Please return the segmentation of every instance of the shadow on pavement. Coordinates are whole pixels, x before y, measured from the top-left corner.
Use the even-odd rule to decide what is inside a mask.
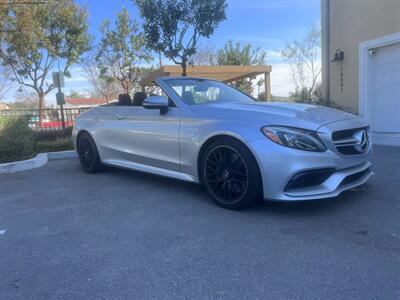
[[[350,208],[358,203],[368,196],[368,191],[371,185],[367,183],[356,191],[351,190],[344,192],[336,198],[291,202],[283,202],[265,201],[253,207],[240,211],[241,214],[271,214],[291,216],[309,216],[315,214],[331,213],[335,210]],[[118,176],[125,179],[135,181],[136,184],[152,185],[166,192],[172,187],[175,192],[181,193],[186,195],[195,194],[197,197],[192,197],[187,201],[199,201],[214,205],[211,198],[201,185],[160,176],[129,170],[120,169],[111,167],[107,167],[106,172],[110,172],[114,176]]]

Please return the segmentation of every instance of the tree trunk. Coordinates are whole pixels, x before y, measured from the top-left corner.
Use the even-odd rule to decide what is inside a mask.
[[[182,65],[182,76],[185,77],[187,76],[187,63],[186,59],[183,59],[182,62],[181,67]]]
[[[128,89],[127,88],[126,84],[124,82],[122,85],[124,93],[126,94]]]
[[[308,101],[311,102],[312,102],[312,96],[313,88],[310,88],[308,92]]]
[[[122,82],[121,80],[121,85],[123,90],[125,94],[129,94],[129,89],[130,85],[128,81],[127,80],[123,80]]]
[[[161,51],[158,52],[159,56],[159,67],[163,66],[162,65],[162,60]]]
[[[45,94],[42,92],[38,92],[39,102],[39,126],[41,126],[44,118],[45,98],[44,100]]]

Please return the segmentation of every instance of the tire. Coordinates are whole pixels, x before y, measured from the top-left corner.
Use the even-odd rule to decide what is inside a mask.
[[[85,172],[90,173],[94,173],[98,172],[102,170],[103,166],[101,162],[97,148],[93,139],[89,133],[83,132],[78,136],[77,145],[77,151],[81,167]]]
[[[250,150],[241,142],[232,138],[221,138],[211,143],[206,149],[203,156],[201,166],[201,180],[206,189],[213,199],[216,204],[227,209],[238,210],[246,208],[259,203],[262,198],[262,182],[258,164]]]

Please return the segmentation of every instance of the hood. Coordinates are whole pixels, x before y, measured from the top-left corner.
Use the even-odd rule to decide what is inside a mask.
[[[248,122],[255,122],[267,125],[275,125],[290,126],[315,130],[324,125],[331,123],[357,117],[349,113],[326,107],[313,105],[292,103],[273,102],[273,103],[258,102],[252,103],[220,103],[201,105],[197,105],[190,107],[196,112],[207,111],[211,116],[214,113],[225,118],[232,118],[239,121]]]

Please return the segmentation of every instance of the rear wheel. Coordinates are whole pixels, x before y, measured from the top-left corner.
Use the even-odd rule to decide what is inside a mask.
[[[91,173],[99,172],[102,168],[102,163],[101,163],[97,148],[92,137],[91,137],[89,133],[83,132],[85,133],[80,134],[77,141],[77,149],[78,155],[82,169],[86,172]]]
[[[202,162],[202,181],[208,191],[217,205],[230,209],[242,209],[250,206],[258,202],[261,198],[262,192],[261,177],[259,171],[257,162],[252,154],[245,145],[236,140],[228,138],[223,138],[212,143],[206,150]]]

